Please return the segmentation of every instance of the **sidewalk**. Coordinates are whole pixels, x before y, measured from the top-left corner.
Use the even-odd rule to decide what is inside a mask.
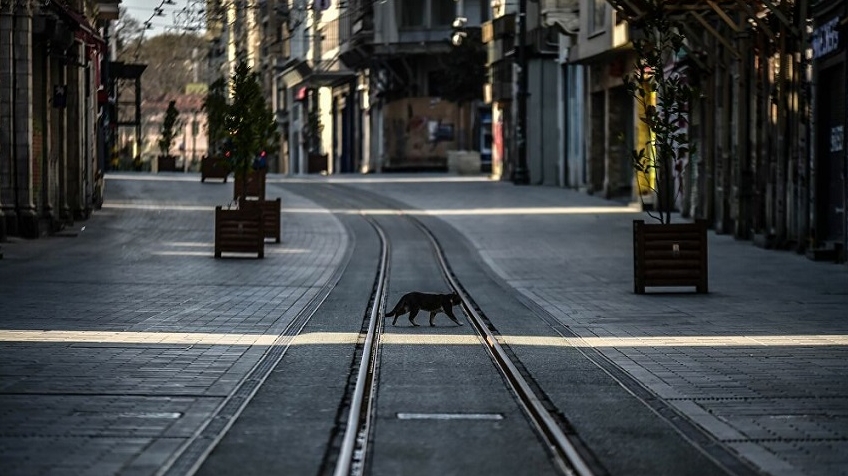
[[[102,210],[58,236],[3,244],[4,258],[0,263],[0,466],[4,475],[59,474],[65,475],[156,474],[185,442],[199,435],[213,416],[213,425],[225,424],[232,415],[216,413],[219,406],[245,398],[248,377],[259,379],[271,369],[257,368],[278,337],[331,279],[350,245],[346,232],[335,216],[274,184],[268,188],[268,196],[281,196],[291,213],[285,216],[282,244],[267,245],[265,259],[213,259],[214,207],[232,201],[232,184],[201,184],[197,174],[110,174],[109,191]]]
[[[747,242],[709,232],[710,275],[708,296],[655,289],[648,295],[633,294],[632,219],[651,219],[636,210],[578,192],[548,187],[522,187],[503,182],[475,181],[443,181],[415,187],[391,176],[377,176],[358,185],[439,217],[461,231],[473,243],[494,272],[580,337],[573,345],[595,348],[658,396],[764,470],[775,475],[806,474],[831,475],[848,473],[848,326],[848,266],[813,262],[795,253],[760,249]]]

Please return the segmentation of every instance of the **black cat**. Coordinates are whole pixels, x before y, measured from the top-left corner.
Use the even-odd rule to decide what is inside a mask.
[[[394,326],[399,316],[409,312],[409,319],[413,326],[418,326],[414,320],[419,311],[422,310],[430,312],[430,326],[434,326],[434,318],[437,313],[441,311],[457,324],[461,326],[463,324],[453,315],[452,307],[462,302],[458,293],[440,294],[416,292],[411,292],[402,296],[393,309],[385,314],[386,317],[394,317],[392,324]]]

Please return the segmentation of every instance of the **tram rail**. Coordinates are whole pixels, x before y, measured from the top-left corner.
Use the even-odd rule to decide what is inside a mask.
[[[558,422],[557,418],[544,402],[544,397],[536,392],[524,377],[514,361],[491,329],[491,325],[452,272],[444,252],[436,237],[419,219],[398,210],[397,214],[414,223],[428,239],[448,286],[460,295],[462,309],[495,365],[524,411],[526,416],[547,448],[556,468],[566,475],[590,476],[596,474]],[[364,215],[377,232],[382,243],[382,252],[378,275],[370,301],[368,331],[362,343],[362,353],[341,447],[334,472],[334,476],[361,475],[365,469],[376,394],[378,390],[377,379],[379,368],[379,349],[389,276],[389,243],[385,232],[377,221]]]

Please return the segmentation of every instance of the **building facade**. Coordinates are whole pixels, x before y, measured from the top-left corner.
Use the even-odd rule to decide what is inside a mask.
[[[634,121],[635,110],[633,102],[628,96],[622,79],[633,59],[633,52],[628,48],[629,38],[627,23],[606,1],[592,0],[581,0],[579,28],[572,47],[568,48],[568,61],[573,67],[574,74],[569,86],[569,96],[580,98],[582,107],[574,107],[584,112],[582,117],[574,117],[572,123],[579,123],[585,131],[582,154],[570,155],[569,170],[581,174],[572,178],[572,183],[594,194],[598,194],[608,198],[630,198],[633,194],[634,176],[629,157],[631,146],[637,144],[639,133],[638,122]]]
[[[274,102],[284,139],[279,170],[289,173],[412,170],[442,167],[448,150],[467,149],[490,153],[492,176],[511,180],[518,163],[523,162],[531,184],[567,186],[621,201],[641,200],[649,208],[655,198],[643,188],[631,164],[630,152],[650,140],[622,80],[635,66],[628,19],[639,15],[647,0],[426,0],[421,2],[353,0],[270,0],[259,3],[263,33],[259,40],[269,97]],[[685,217],[707,219],[715,230],[762,246],[806,252],[814,259],[844,259],[846,243],[845,74],[845,0],[696,1],[672,0],[663,3],[688,39],[668,67],[677,70],[699,93],[690,104],[688,134],[695,148],[676,165],[676,209]],[[457,50],[450,42],[456,18],[461,17],[465,35],[479,25],[486,50],[488,79],[482,101],[450,101],[440,74]],[[519,19],[523,20],[526,70],[517,61]],[[519,116],[518,93],[527,101],[526,116]],[[518,87],[519,72],[527,79],[526,91]],[[527,127],[517,135],[520,118]],[[519,161],[519,140],[525,150]]]
[[[830,2],[818,1],[813,6],[813,31],[811,39],[813,64],[813,83],[811,149],[813,157],[811,187],[814,206],[811,239],[815,249],[838,250],[844,254],[848,244],[848,178],[848,150],[846,146],[846,123],[848,119],[848,52],[848,2]]]
[[[526,171],[530,184],[549,185],[563,185],[566,179],[566,139],[567,98],[565,85],[568,78],[567,59],[561,53],[560,43],[570,41],[566,35],[574,33],[577,5],[574,0],[535,2],[514,2],[490,1],[493,18],[483,25],[483,36],[488,48],[489,82],[486,86],[486,101],[491,103],[493,128],[493,178],[512,180],[519,165],[518,140],[525,140]],[[517,87],[520,69],[517,52],[520,44],[518,24],[524,18],[526,33],[524,40],[526,64],[527,90],[522,91]],[[519,102],[521,94],[526,98],[526,129],[520,139],[516,132],[519,125]]]
[[[100,26],[116,17],[119,0],[95,2],[87,1],[52,2],[1,0],[0,5],[0,239],[10,236],[34,238],[57,231],[79,219],[87,218],[102,199],[102,172],[105,155],[104,142],[105,132],[100,121],[107,100],[101,71],[108,62],[106,37],[101,33]]]
[[[673,65],[699,93],[690,105],[688,133],[695,148],[676,168],[675,180],[680,192],[675,205],[684,217],[706,218],[717,232],[749,240],[760,246],[804,252],[812,259],[845,260],[846,239],[845,129],[845,1],[789,0],[755,2],[674,0],[665,3],[668,11],[680,24],[687,40]],[[627,35],[631,33],[624,19],[639,14],[643,1],[621,1],[581,0],[580,31],[568,53],[569,61],[584,65],[585,163],[570,163],[570,170],[585,167],[586,189],[610,197],[642,197],[627,154],[648,140],[639,122],[632,98],[625,95],[620,77],[633,69],[633,58]],[[568,185],[580,185],[579,179]]]
[[[438,80],[453,50],[450,42],[453,21],[459,16],[466,15],[468,28],[477,28],[488,11],[484,1],[427,0],[419,2],[351,0],[346,2],[289,0],[267,2],[269,28],[260,43],[283,45],[273,55],[274,73],[269,74],[268,88],[274,103],[283,138],[281,156],[287,173],[337,173],[446,168],[447,151],[459,148],[479,150],[484,114],[478,101],[446,100],[445,81]],[[477,87],[479,96],[482,92],[482,80]]]

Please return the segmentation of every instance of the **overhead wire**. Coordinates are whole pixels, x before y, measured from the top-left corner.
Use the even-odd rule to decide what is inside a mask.
[[[157,17],[165,17],[165,6],[177,6],[176,2],[173,0],[160,0],[159,5],[153,8],[153,11],[148,19],[142,23],[142,30],[137,42],[133,57],[136,61],[139,56],[141,46],[144,41],[144,35],[148,29],[153,29],[153,19]]]

